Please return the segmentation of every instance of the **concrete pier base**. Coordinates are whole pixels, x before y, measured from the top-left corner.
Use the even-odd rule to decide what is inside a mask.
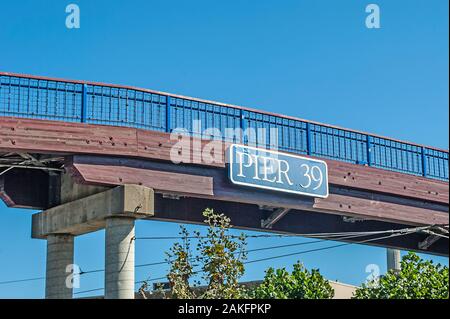
[[[71,282],[73,272],[73,268],[72,266],[74,258],[74,236],[63,234],[52,234],[47,236],[47,250],[46,273],[45,296],[48,299],[72,299],[73,288]]]
[[[71,281],[70,272],[66,273],[67,265],[73,264],[73,237],[105,228],[105,299],[134,299],[134,274],[135,252],[134,227],[136,219],[148,218],[154,215],[154,193],[153,189],[138,185],[123,185],[85,197],[77,198],[98,189],[70,188],[65,190],[65,199],[70,201],[33,215],[32,228],[32,238],[48,239],[46,298],[72,298],[72,288],[66,286],[66,280]]]
[[[392,270],[397,273],[400,272],[401,268],[401,257],[400,250],[396,249],[387,248],[387,267],[388,271],[391,270]]]
[[[105,240],[105,299],[134,299],[135,263],[135,219],[131,217],[111,217],[106,219]]]

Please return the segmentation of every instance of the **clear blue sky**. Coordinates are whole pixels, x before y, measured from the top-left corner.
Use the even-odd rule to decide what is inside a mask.
[[[151,0],[131,1],[18,0],[2,2],[0,9],[0,70],[4,71],[132,85],[248,106],[448,149],[449,114],[448,75],[448,0],[414,0],[376,1],[381,9],[381,29],[370,30],[365,27],[365,6],[372,1],[355,0],[215,1],[206,0],[176,1]],[[30,239],[31,211],[8,209],[0,203],[0,281],[40,276],[45,274],[45,241]],[[299,259],[310,268],[319,268],[327,278],[358,285],[369,275],[365,271],[367,264],[377,264],[385,272],[385,249],[365,246],[350,246],[342,248],[250,265],[244,279],[260,279],[268,266],[287,266]],[[103,231],[76,238],[76,262],[85,270],[103,268],[104,248]],[[171,242],[138,242],[136,250],[137,264],[162,260]],[[0,286],[0,297],[44,297],[44,282],[36,282]],[[175,224],[151,222],[137,222],[137,236],[176,235],[179,230]],[[70,30],[65,27],[65,6],[71,3],[79,4],[81,11],[81,28]],[[82,277],[80,290],[103,287],[103,274],[92,274]],[[303,239],[249,239],[249,248],[299,241]],[[137,269],[136,280],[164,275],[165,267]],[[294,249],[252,254],[250,258],[282,254]],[[299,250],[328,245],[324,244],[295,248]],[[433,257],[436,261],[447,264],[449,259]]]

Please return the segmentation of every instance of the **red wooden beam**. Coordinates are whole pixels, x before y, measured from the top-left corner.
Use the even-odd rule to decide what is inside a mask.
[[[397,203],[390,202],[385,199],[380,199],[372,194],[372,198],[362,198],[360,193],[349,191],[345,194],[335,194],[333,188],[330,189],[330,196],[325,199],[315,199],[258,190],[246,187],[238,187],[229,183],[225,169],[221,168],[184,167],[174,164],[155,164],[149,161],[107,158],[95,156],[74,156],[71,162],[68,162],[66,166],[72,174],[78,176],[80,182],[88,184],[110,185],[137,184],[153,188],[160,193],[175,193],[184,195],[191,198],[200,198],[219,201],[252,204],[258,206],[276,207],[341,215],[410,225],[421,225],[448,224],[449,220],[448,210],[443,212],[445,205],[422,206],[418,203],[397,198]],[[186,171],[186,174],[179,174],[178,171]],[[156,173],[162,178],[155,179]],[[176,176],[184,175],[184,178]]]
[[[170,134],[132,128],[52,121],[14,118],[10,117],[0,117],[0,152],[27,152],[61,154],[92,154],[110,156],[120,156],[167,161],[171,160],[170,153],[177,140],[170,140]],[[445,182],[381,169],[331,160],[327,160],[330,184],[381,193],[391,194],[428,201],[449,204],[449,184]],[[198,153],[191,152],[180,153],[188,162],[192,162],[195,156],[201,166],[210,167],[225,167],[225,149],[228,145],[224,144],[220,156],[221,160],[217,163],[207,163],[199,158]],[[199,141],[204,145],[207,141]]]
[[[355,197],[334,194],[330,194],[328,198],[324,199],[316,198],[314,206],[318,211],[323,211],[338,212],[346,216],[354,216],[360,218],[365,218],[373,220],[380,220],[388,222],[403,222],[410,225],[445,225],[449,223],[449,216],[448,212],[443,212],[425,208],[411,206],[373,200],[363,199]]]
[[[191,194],[206,196],[213,196],[213,178],[211,177],[160,171],[122,166],[122,167],[107,165],[74,164],[72,168],[72,174],[76,170],[76,176],[81,177],[83,183],[111,186],[112,185],[121,185],[130,184],[141,185],[155,189],[156,191],[179,194]]]

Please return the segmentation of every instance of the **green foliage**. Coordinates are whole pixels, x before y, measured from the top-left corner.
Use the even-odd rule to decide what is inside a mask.
[[[191,299],[195,297],[195,295],[190,286],[189,280],[193,274],[193,267],[191,263],[189,234],[185,227],[181,226],[181,230],[179,234],[182,236],[182,243],[175,243],[168,254],[169,260],[171,260],[170,265],[170,270],[167,276],[171,286],[171,293],[173,298],[186,299]]]
[[[201,257],[197,260],[202,261],[203,278],[208,284],[207,288],[201,298],[211,298],[215,299],[222,298],[238,298],[242,295],[243,290],[238,281],[245,271],[243,262],[246,258],[245,245],[246,247],[245,235],[242,235],[236,239],[227,233],[231,226],[229,218],[222,214],[217,214],[212,210],[208,209],[203,212],[205,219],[205,223],[209,226],[205,238],[200,238],[197,248],[198,252]],[[197,236],[201,235],[197,232]]]
[[[320,274],[319,270],[314,269],[310,272],[300,263],[298,261],[294,266],[294,270],[290,274],[285,268],[277,269],[269,268],[266,273],[263,283],[252,291],[250,295],[255,298],[266,299],[331,299],[334,295],[334,290],[326,279]]]
[[[386,275],[382,276],[378,281],[373,281],[363,285],[363,286],[355,291],[354,299],[449,299],[449,268],[439,264],[435,265],[432,261],[426,261],[422,259],[414,253],[410,252],[402,258],[401,265],[401,271],[397,273],[393,271],[389,271]]]
[[[180,233],[183,238],[182,244],[176,242],[167,255],[171,267],[168,276],[171,288],[170,294],[172,298],[195,299],[223,299],[240,298],[245,295],[244,288],[239,285],[238,280],[244,273],[244,261],[246,257],[246,248],[245,234],[237,237],[228,234],[231,226],[229,218],[222,214],[218,214],[209,208],[202,212],[208,227],[206,235],[201,236],[200,232],[194,232],[197,242],[195,255],[191,252],[190,234],[183,226]],[[201,282],[192,278],[198,273],[202,274],[201,277],[206,285],[205,289],[192,289],[199,286]],[[197,270],[193,271],[195,266]]]

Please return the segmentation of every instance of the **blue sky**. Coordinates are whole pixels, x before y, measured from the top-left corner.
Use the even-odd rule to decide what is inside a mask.
[[[381,7],[381,29],[366,29],[365,24],[365,7],[370,1],[355,0],[215,1],[110,1],[19,0],[2,3],[0,10],[0,70],[5,71],[131,85],[247,106],[448,149],[449,116],[448,73],[448,0],[375,1]],[[45,241],[30,239],[31,211],[8,209],[0,203],[0,281],[40,276],[45,274]],[[385,249],[355,245],[348,247],[250,265],[244,279],[260,279],[268,266],[287,266],[299,259],[310,268],[319,268],[327,278],[358,285],[369,275],[365,271],[367,264],[377,264],[385,271]],[[76,238],[76,261],[84,270],[103,268],[104,244],[102,231]],[[137,241],[136,263],[161,261],[171,242]],[[43,297],[44,281],[0,286],[0,297]],[[178,233],[177,225],[157,222],[137,222],[137,236],[174,235]],[[81,11],[81,28],[69,30],[65,26],[65,6],[71,3],[79,4]],[[99,273],[82,277],[80,290],[103,287],[103,275]],[[302,239],[249,239],[249,248],[302,241]],[[138,269],[136,279],[164,276],[164,267]],[[250,258],[287,253],[293,248],[251,255]],[[300,250],[329,245],[325,244],[296,248]],[[447,264],[449,259],[433,257],[436,261]]]

